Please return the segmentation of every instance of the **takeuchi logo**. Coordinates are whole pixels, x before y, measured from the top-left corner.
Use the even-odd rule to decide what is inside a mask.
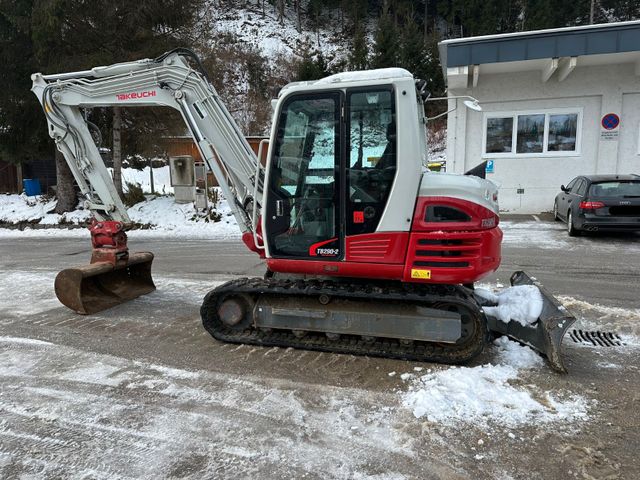
[[[126,100],[147,98],[156,96],[156,92],[154,89],[149,91],[136,92],[132,92],[121,94],[116,94],[117,100],[121,101]]]

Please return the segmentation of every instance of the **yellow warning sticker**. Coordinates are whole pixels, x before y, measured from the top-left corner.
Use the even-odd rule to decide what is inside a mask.
[[[431,277],[431,270],[412,269],[411,272],[411,278],[418,279],[430,279]]]

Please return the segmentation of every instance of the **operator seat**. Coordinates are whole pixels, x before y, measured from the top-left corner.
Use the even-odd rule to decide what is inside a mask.
[[[397,138],[395,121],[392,121],[387,124],[387,130],[386,134],[387,144],[383,153],[376,165],[375,168],[381,170],[393,167],[395,168],[396,164],[396,148]]]

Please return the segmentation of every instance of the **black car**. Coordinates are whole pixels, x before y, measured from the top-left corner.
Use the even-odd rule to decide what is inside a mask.
[[[554,217],[557,221],[561,219],[567,222],[568,235],[572,236],[579,235],[581,231],[640,231],[640,175],[600,175],[580,176],[572,180],[566,187],[562,184],[560,193],[556,196],[554,204]]]

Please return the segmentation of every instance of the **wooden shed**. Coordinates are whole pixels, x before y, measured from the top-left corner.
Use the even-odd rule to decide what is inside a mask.
[[[21,169],[19,165],[9,163],[0,161],[0,193],[19,193],[22,189],[21,185],[22,181]]]

